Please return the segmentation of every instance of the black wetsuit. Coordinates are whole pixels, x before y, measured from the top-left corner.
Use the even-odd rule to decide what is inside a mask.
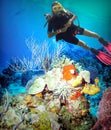
[[[63,28],[66,23],[67,23],[69,19],[73,17],[73,14],[68,11],[64,12],[65,11],[61,11],[59,14],[55,15],[53,15],[48,24],[48,32],[52,32],[53,30],[56,31],[59,29]],[[77,44],[79,40],[75,37],[75,34],[83,34],[84,29],[77,26],[72,23],[71,25],[67,30],[67,31],[56,35],[56,39],[57,41],[62,39],[63,40],[70,43],[75,44]]]

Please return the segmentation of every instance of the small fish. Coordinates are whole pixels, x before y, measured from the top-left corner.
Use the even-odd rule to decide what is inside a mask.
[[[15,13],[16,16],[19,15],[25,11],[25,9],[22,9],[18,11]]]

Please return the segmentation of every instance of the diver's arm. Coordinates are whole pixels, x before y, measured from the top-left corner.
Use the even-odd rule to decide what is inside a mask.
[[[48,32],[48,38],[50,38],[64,32],[66,32],[66,31],[68,27],[67,28],[66,26],[62,28],[57,30],[54,32]]]
[[[69,21],[73,21],[78,17],[76,15],[72,15],[74,16],[70,19],[69,20]]]
[[[73,15],[68,21],[65,25],[66,28],[67,26],[67,28],[71,26],[72,22],[78,17],[75,15]]]
[[[47,30],[51,30],[49,31],[48,31],[47,35],[48,33],[48,38],[52,38],[54,36],[58,35],[60,33],[66,32],[68,28],[69,27],[70,27],[74,19],[75,20],[76,19],[76,15],[73,14],[71,18],[69,20],[64,26],[63,28],[56,30],[58,31],[52,32],[51,33],[52,29],[53,28]]]
[[[56,31],[54,32],[48,32],[48,38],[50,38],[57,35],[59,33]]]
[[[48,38],[50,38],[59,34],[60,33],[66,32],[68,27],[70,27],[74,19],[75,20],[76,19],[76,15],[73,15],[71,19],[69,19],[69,20],[64,26],[64,27],[54,32],[48,32]]]

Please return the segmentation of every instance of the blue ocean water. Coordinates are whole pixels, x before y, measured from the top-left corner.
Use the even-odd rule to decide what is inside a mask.
[[[44,1],[38,0],[1,0],[0,3],[1,16],[0,29],[1,33],[0,38],[0,70],[1,70],[7,66],[9,62],[11,57],[17,57],[21,58],[25,56],[27,56],[26,57],[30,55],[30,53],[25,43],[25,39],[33,35],[34,37],[42,43],[44,40],[53,41],[54,39],[55,38],[49,39],[48,40],[47,33],[47,27],[45,28],[43,27],[46,21],[44,15],[44,14],[49,13],[51,13],[51,5],[54,0],[42,0]],[[90,1],[92,0],[59,0],[63,5],[64,7],[74,13],[78,16],[81,27],[83,27],[96,32],[105,38],[106,40],[111,41],[111,35],[110,37],[111,31],[110,27],[111,19],[111,13],[110,9],[111,1],[107,0],[101,0],[103,1],[96,0]],[[83,36],[77,36],[82,40],[84,40],[87,44],[88,45],[95,48],[100,48],[101,46],[99,42],[96,39]],[[75,20],[75,24],[78,24],[77,20],[76,22]]]

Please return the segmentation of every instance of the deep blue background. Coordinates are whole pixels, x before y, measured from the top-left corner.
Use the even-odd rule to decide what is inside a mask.
[[[54,0],[1,0],[0,3],[0,11],[1,15],[0,26],[0,70],[1,70],[5,67],[6,67],[12,57],[18,57],[20,58],[24,56],[28,56],[30,52],[29,51],[25,43],[25,39],[33,35],[38,41],[42,42],[45,40],[53,40],[53,37],[52,39],[48,39],[47,34],[47,28],[43,28],[43,26],[46,21],[44,15],[46,13],[51,13],[51,5]],[[94,31],[98,33],[106,39],[106,40],[111,41],[111,24],[110,26],[111,20],[111,11],[110,9],[111,1],[109,0],[61,0],[58,2],[61,2],[65,8],[66,8],[77,15],[79,19],[80,23],[81,26],[90,30]],[[100,43],[95,39],[87,37],[81,36],[77,36],[81,39],[85,41],[88,45],[92,47],[99,48],[101,47]],[[75,22],[77,24],[78,24],[76,20]]]

